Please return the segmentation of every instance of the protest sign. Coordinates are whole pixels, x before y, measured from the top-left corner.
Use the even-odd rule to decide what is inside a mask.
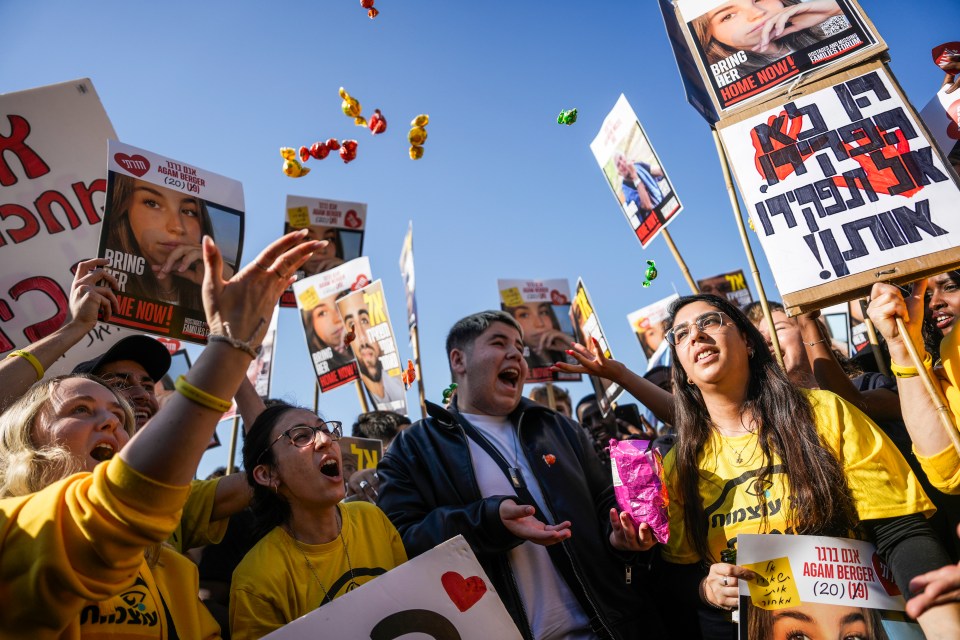
[[[266,636],[266,640],[299,640],[303,638],[323,637],[334,629],[339,640],[391,640],[409,637],[422,637],[440,640],[520,640],[521,636],[490,581],[464,538],[459,535],[279,629]]]
[[[931,145],[913,110],[882,63],[871,63],[809,86],[787,104],[761,107],[723,123],[720,135],[783,300],[792,314],[865,295],[875,281],[904,282],[947,270],[960,263],[960,217],[955,214],[960,189],[937,149]]]
[[[361,257],[345,264],[294,283],[293,289],[303,325],[306,342],[318,380],[321,393],[355,380],[359,377],[355,356],[345,341],[346,332],[336,302],[339,297],[362,288],[372,281],[369,258]]]
[[[388,312],[381,280],[372,283],[337,300],[336,304],[346,330],[355,334],[350,347],[356,359],[361,381],[377,411],[391,411],[407,415],[406,390],[401,378],[402,368]]]
[[[415,291],[416,287],[413,252],[413,240],[412,221],[410,221],[407,235],[405,235],[399,261],[401,274],[404,284],[404,288],[406,297],[407,317],[408,330],[410,334],[411,345],[413,342],[413,331],[417,325],[417,309]]]
[[[298,278],[308,277],[341,265],[362,255],[367,209],[367,204],[289,195],[286,200],[284,234],[309,227],[308,240],[327,240],[329,244],[313,254],[297,272]],[[292,287],[282,294],[280,302],[281,307],[295,307],[296,303]]]
[[[744,640],[764,640],[768,638],[793,636],[835,638],[922,638],[917,623],[908,623],[904,613],[905,602],[894,580],[892,572],[881,559],[872,542],[819,536],[742,534],[737,537],[737,564],[753,571],[760,577],[754,581],[740,580],[740,616],[739,639]]]
[[[238,271],[243,237],[243,191],[240,182],[126,144],[111,141],[109,145],[107,198],[98,255],[109,260],[108,270],[117,279],[119,308],[110,319],[111,323],[205,345],[208,331],[200,291],[204,272],[201,243],[204,234],[214,239],[223,257],[225,279]]]
[[[502,309],[514,317],[523,329],[524,356],[529,368],[526,383],[553,381],[578,381],[582,379],[581,375],[561,372],[551,372],[550,367],[558,361],[576,364],[576,360],[566,354],[574,342],[573,329],[570,322],[570,289],[567,279],[535,280],[498,279],[498,287]]]
[[[611,190],[634,233],[644,248],[677,216],[682,207],[662,164],[625,96],[621,94],[617,102],[602,124],[600,131],[591,143],[590,147]]]
[[[579,343],[591,348],[593,339],[597,340],[601,351],[607,359],[613,357],[593,304],[583,282],[582,278],[578,278],[573,304],[570,309],[570,317],[573,325],[574,335]],[[590,375],[590,380],[593,386],[603,417],[607,416],[616,400],[623,390],[619,385],[609,380]]]
[[[938,147],[952,162],[960,163],[960,91],[946,93],[950,85],[944,85],[940,90],[921,111],[920,115]]]
[[[669,366],[669,347],[664,338],[666,328],[664,323],[668,317],[668,311],[671,304],[680,297],[677,293],[644,307],[627,315],[628,322],[636,335],[648,363],[647,370],[659,365]]]
[[[699,292],[705,294],[713,294],[726,299],[741,309],[754,301],[742,270],[732,271],[697,281]]]
[[[0,251],[3,255],[0,288],[0,355],[42,339],[63,325],[69,314],[69,292],[77,262],[95,257],[107,186],[102,157],[115,133],[90,79],[84,79],[0,95],[0,220]],[[100,322],[64,356],[47,370],[52,375],[70,372],[76,364],[99,356],[119,339],[136,333]]]
[[[855,0],[824,0],[809,3],[796,0],[776,0],[759,3],[749,0],[675,0],[676,16],[708,93],[721,120],[738,110],[773,99],[788,92],[799,79],[813,81],[878,55],[887,47]]]
[[[379,462],[383,455],[383,444],[381,440],[369,438],[350,437],[344,436],[339,441],[342,460],[342,475],[346,483],[355,472],[370,469],[376,469]]]

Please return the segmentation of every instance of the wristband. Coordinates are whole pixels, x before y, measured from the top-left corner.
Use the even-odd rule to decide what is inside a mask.
[[[232,405],[231,401],[224,400],[206,392],[188,382],[184,376],[180,374],[175,383],[175,390],[189,400],[206,408],[222,413],[228,411]]]
[[[891,373],[898,378],[906,378],[915,377],[920,374],[914,366],[903,366],[891,361],[890,366]],[[933,365],[933,360],[931,354],[924,352],[923,365],[924,369],[929,369]]]
[[[249,343],[241,341],[231,336],[219,334],[208,334],[208,342],[219,342],[227,344],[234,348],[242,351],[251,356],[255,360],[258,356],[261,349],[260,347],[254,348]]]
[[[38,359],[32,354],[23,350],[15,350],[8,355],[7,358],[18,357],[22,357],[31,364],[35,371],[37,376],[37,381],[40,381],[43,377],[45,373],[44,368]]]

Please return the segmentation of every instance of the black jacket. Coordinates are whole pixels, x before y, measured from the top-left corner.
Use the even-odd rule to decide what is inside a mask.
[[[508,419],[517,426],[521,447],[540,485],[546,505],[558,521],[571,520],[572,538],[548,548],[550,557],[583,608],[601,638],[657,638],[663,635],[660,618],[644,594],[646,571],[630,565],[637,554],[620,554],[609,545],[609,509],[616,506],[610,473],[596,456],[581,426],[545,407],[524,399]],[[461,533],[468,542],[525,638],[532,636],[520,595],[505,552],[524,542],[506,529],[499,517],[499,504],[510,496],[480,496],[466,434],[451,411],[428,402],[428,418],[399,433],[379,465],[380,489],[378,504],[398,529],[408,554],[412,558]],[[628,568],[634,585],[626,585]],[[548,465],[546,455],[554,456]]]

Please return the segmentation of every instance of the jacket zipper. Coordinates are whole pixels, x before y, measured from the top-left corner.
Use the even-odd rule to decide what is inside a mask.
[[[579,584],[588,602],[589,602],[602,626],[609,638],[616,638],[608,627],[601,610],[597,605],[586,586],[581,575],[577,564],[570,551],[566,541],[561,541],[560,544],[567,556]],[[526,412],[523,412],[518,419],[517,428],[517,437],[520,444],[520,449],[532,471],[533,468],[527,455],[525,446],[523,441],[520,437],[520,430],[523,419]],[[546,492],[544,492],[535,474],[531,474],[550,510],[551,520],[556,520],[556,512]]]
[[[525,607],[524,602],[514,575],[507,558],[504,556],[499,560],[506,565],[506,571],[510,578],[511,584],[513,585],[514,597],[519,605],[520,611],[526,624],[526,637],[532,640],[535,638]],[[470,475],[473,487],[478,500],[483,500],[476,477],[474,461],[470,449],[470,442],[462,426],[454,420],[454,423],[458,429],[466,445],[468,458],[470,462]]]

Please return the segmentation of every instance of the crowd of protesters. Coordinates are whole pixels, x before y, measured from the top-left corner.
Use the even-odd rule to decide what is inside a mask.
[[[856,537],[872,541],[908,600],[908,610],[930,638],[960,638],[960,574],[956,528],[960,520],[960,459],[905,349],[907,339],[930,350],[924,361],[942,385],[951,411],[960,415],[955,324],[960,315],[960,274],[952,272],[916,283],[906,292],[889,285],[875,285],[868,313],[883,339],[894,378],[856,370],[835,350],[817,312],[793,318],[771,302],[784,367],[778,365],[766,319],[756,304],[743,310],[709,293],[676,299],[663,326],[674,366],[642,376],[602,354],[597,344],[574,344],[555,370],[604,377],[627,389],[655,419],[652,425],[636,407],[604,412],[592,394],[575,405],[562,387],[535,387],[526,398],[523,326],[504,311],[482,311],[459,320],[448,332],[446,350],[456,391],[445,406],[427,403],[428,417],[416,423],[389,411],[361,414],[352,435],[381,439],[385,452],[378,467],[347,474],[338,442],[344,426],[304,408],[260,398],[243,374],[262,339],[274,304],[301,264],[323,245],[297,231],[275,242],[246,267],[225,280],[213,241],[204,240],[204,306],[210,328],[210,343],[161,408],[154,386],[171,365],[166,347],[146,336],[128,337],[66,376],[47,378],[43,372],[116,308],[115,284],[99,259],[80,263],[70,294],[71,316],[61,329],[0,362],[0,583],[9,597],[0,611],[2,635],[25,637],[122,637],[134,624],[143,638],[259,638],[458,535],[464,535],[524,638],[734,638],[739,581],[756,579],[752,570],[720,558],[743,533],[789,533]],[[657,544],[650,526],[619,510],[611,484],[608,443],[642,438],[662,452],[669,495],[669,542]],[[244,422],[243,472],[192,482],[217,422],[234,397]],[[747,507],[761,511],[762,518],[743,520],[710,517]]]

